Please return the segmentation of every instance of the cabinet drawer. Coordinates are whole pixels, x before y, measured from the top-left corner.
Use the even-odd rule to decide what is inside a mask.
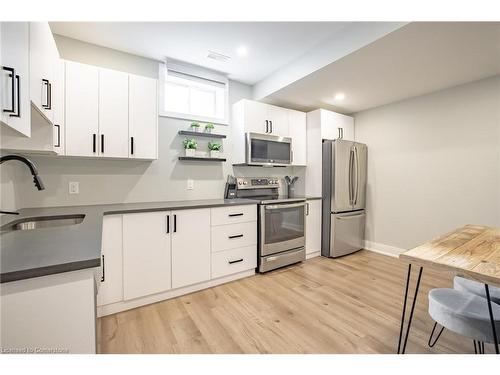
[[[224,225],[212,227],[211,230],[212,252],[216,252],[224,250],[233,249],[257,244],[257,222],[253,222]]]
[[[256,268],[257,262],[257,249],[255,244],[251,246],[223,251],[212,254],[212,268],[211,275],[212,279]]]
[[[227,207],[211,208],[211,225],[221,225],[246,222],[253,221],[257,220],[257,205],[245,205],[243,206],[235,206]]]

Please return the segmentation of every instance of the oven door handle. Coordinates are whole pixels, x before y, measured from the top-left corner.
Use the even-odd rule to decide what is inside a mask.
[[[305,206],[306,204],[306,202],[299,202],[301,203],[285,204],[269,205],[265,205],[265,209],[268,210],[272,210],[286,208],[292,208],[296,207]]]

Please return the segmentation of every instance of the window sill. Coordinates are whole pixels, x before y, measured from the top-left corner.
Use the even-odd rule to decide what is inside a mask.
[[[218,125],[223,125],[227,126],[229,125],[229,121],[228,120],[216,119],[207,117],[191,115],[187,115],[179,113],[169,112],[161,112],[163,113],[159,113],[159,117],[164,117],[168,118],[185,120],[190,121],[196,121],[204,123],[212,123]]]

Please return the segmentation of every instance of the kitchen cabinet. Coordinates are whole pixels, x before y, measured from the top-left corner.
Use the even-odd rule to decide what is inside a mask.
[[[53,93],[56,88],[54,87],[55,63],[59,58],[57,48],[48,22],[31,22],[30,25],[30,94],[31,101],[42,114],[51,122],[53,121]]]
[[[306,123],[306,113],[298,111],[292,110],[288,110],[289,134],[292,139],[292,165],[301,166],[306,166],[307,162],[307,145],[306,138],[307,134]]]
[[[292,150],[293,158],[292,165],[306,165],[306,150],[307,146],[306,135],[306,113],[288,109],[254,101],[243,99],[233,105],[232,112],[232,121],[231,125],[233,150],[232,151],[233,164],[241,164],[245,163],[246,133],[251,132],[276,135],[279,136],[292,138]]]
[[[117,157],[128,158],[128,135],[129,131],[128,114],[128,74],[121,72],[105,69],[99,69],[99,103],[98,107],[99,119],[99,156],[104,157]]]
[[[30,90],[29,69],[30,71],[29,58],[30,28],[28,22],[3,22],[0,24],[1,30],[1,81],[2,105],[1,119],[2,123],[15,130],[21,134],[28,137],[31,136],[31,117]]]
[[[170,212],[165,210],[160,212],[136,213],[123,215],[123,298],[127,300],[165,291],[171,288],[171,243],[172,227],[170,223]]]
[[[308,200],[306,208],[306,255],[314,254],[319,255],[321,251],[321,234],[322,212],[322,199],[316,199],[314,200]]]
[[[354,118],[352,117],[330,111],[324,110],[320,110],[321,122],[321,127],[322,139],[336,139],[340,138],[348,140],[354,141]]]
[[[54,65],[54,86],[52,90],[53,112],[53,150],[59,155],[65,155],[65,108],[64,110],[65,102],[65,93],[64,89],[65,85],[65,62],[59,58]]]
[[[99,111],[98,109],[99,73],[98,67],[67,61],[65,69],[65,115],[66,155],[75,156],[98,156]]]
[[[157,80],[145,77],[133,75],[129,75],[129,134],[130,138],[129,143],[129,157],[140,159],[157,159],[158,152],[157,141],[157,127],[158,121],[157,100]]]
[[[101,278],[97,296],[97,305],[100,306],[121,301],[123,300],[123,269],[122,264],[123,260],[122,245],[123,247],[122,215],[112,215],[103,217],[102,242],[101,267],[102,278]]]
[[[173,225],[172,230],[172,287],[177,288],[202,282],[210,279],[210,260],[211,256],[210,237],[211,228],[210,225],[210,209],[190,209],[186,210],[172,211],[172,221]]]

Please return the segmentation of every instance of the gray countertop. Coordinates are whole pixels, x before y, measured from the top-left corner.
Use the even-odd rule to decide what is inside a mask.
[[[46,216],[81,214],[85,215],[83,222],[78,224],[22,231],[16,230],[0,234],[0,279],[1,283],[59,273],[100,266],[102,228],[103,216],[116,214],[176,210],[195,208],[204,208],[224,206],[257,204],[254,200],[242,199],[225,200],[221,199],[206,200],[176,201],[77,206],[20,209],[19,215],[3,215],[0,219],[0,226],[24,218]]]

